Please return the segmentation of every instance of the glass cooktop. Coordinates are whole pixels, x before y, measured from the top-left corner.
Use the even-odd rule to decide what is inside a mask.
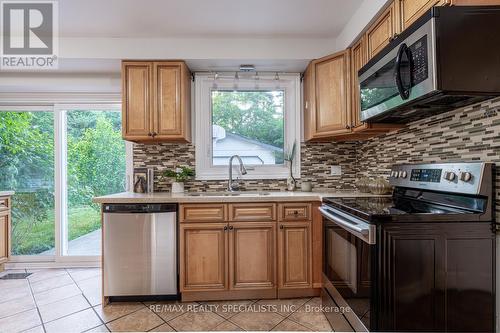
[[[342,211],[347,212],[367,220],[373,220],[379,218],[384,218],[418,214],[434,215],[453,214],[471,214],[475,212],[467,210],[443,205],[404,198],[384,197],[358,197],[354,198],[324,198],[323,202],[328,205],[336,208]]]

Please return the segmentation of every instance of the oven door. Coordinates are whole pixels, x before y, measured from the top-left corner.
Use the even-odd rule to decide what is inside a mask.
[[[374,328],[375,317],[372,311],[372,288],[374,275],[372,271],[375,254],[375,239],[376,227],[351,216],[329,206],[322,206],[320,210],[324,218],[323,222],[324,240],[324,260],[323,267],[324,297],[330,296],[340,309],[344,309],[343,314],[355,331],[367,331]]]
[[[369,67],[361,69],[359,73],[361,114],[361,121],[368,121],[372,118],[376,118],[400,106],[405,105],[436,90],[435,72],[434,27],[434,19],[431,19],[398,44],[389,46],[393,48],[380,59]]]

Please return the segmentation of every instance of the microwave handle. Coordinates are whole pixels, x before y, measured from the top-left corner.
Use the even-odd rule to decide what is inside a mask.
[[[410,62],[410,76],[411,74],[411,55],[410,50],[406,44],[402,43],[399,48],[395,62],[395,78],[396,84],[399,94],[404,101],[410,97],[411,85],[407,90],[403,85],[401,74],[401,62],[403,54],[406,54]]]

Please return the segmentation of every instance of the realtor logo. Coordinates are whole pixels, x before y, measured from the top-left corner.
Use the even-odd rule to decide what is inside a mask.
[[[0,1],[1,11],[1,26],[2,32],[0,68],[4,70],[8,69],[19,70],[48,69],[57,69],[58,37],[58,5],[56,1]]]

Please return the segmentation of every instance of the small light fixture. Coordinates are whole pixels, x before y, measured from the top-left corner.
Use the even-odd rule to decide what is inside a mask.
[[[234,81],[233,90],[235,90],[235,92],[238,88],[239,76],[238,72],[235,72]]]
[[[255,71],[255,66],[251,64],[241,64],[240,67],[240,71],[245,72],[250,72]]]
[[[216,72],[215,71],[214,78],[212,86],[212,89],[216,90],[218,87],[217,81],[219,76],[220,75]]]
[[[276,83],[276,86],[275,86],[277,90],[280,86],[280,77],[278,72],[276,72],[275,75],[274,79]]]

